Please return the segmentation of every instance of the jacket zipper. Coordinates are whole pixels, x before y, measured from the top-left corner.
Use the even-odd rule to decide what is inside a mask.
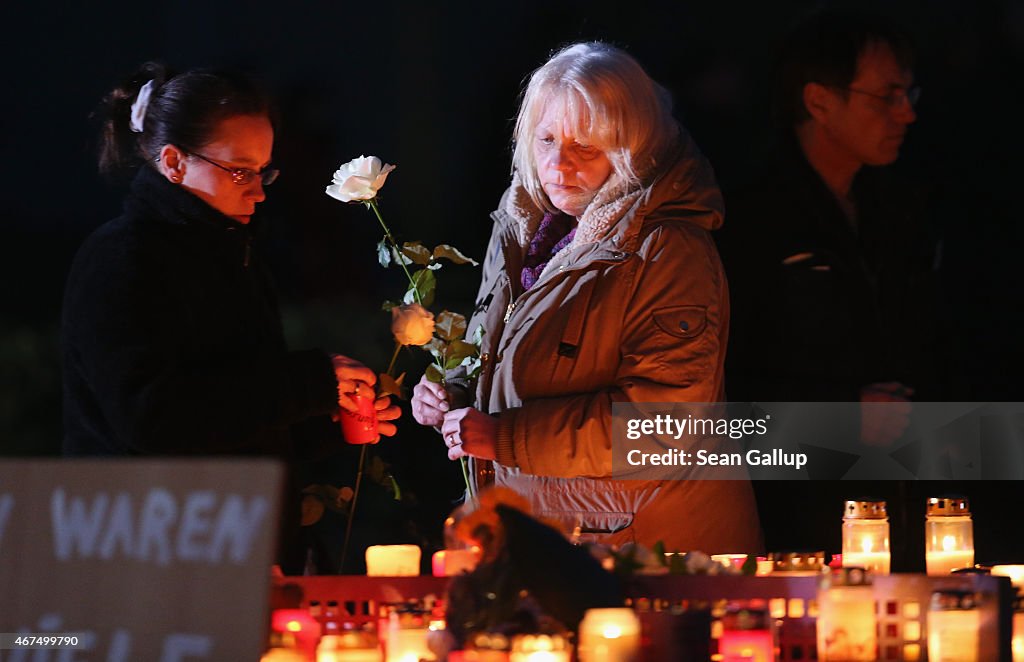
[[[514,297],[514,293],[511,286],[511,281],[508,284],[510,302],[507,307],[502,321],[507,325],[525,292],[521,293],[518,297]],[[628,255],[621,251],[613,251],[611,255],[611,259],[605,258],[597,258],[587,261],[583,266],[600,263],[621,263]],[[566,267],[573,268],[578,268],[582,265],[577,264],[571,265],[564,265],[558,268],[558,273],[565,273]]]

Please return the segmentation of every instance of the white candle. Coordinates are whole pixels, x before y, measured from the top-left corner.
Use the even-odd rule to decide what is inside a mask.
[[[579,629],[579,655],[581,662],[632,662],[639,659],[640,641],[640,625],[638,617],[631,609],[624,608],[616,609],[592,609],[587,611]]]
[[[941,549],[931,549],[926,551],[926,559],[927,575],[943,575],[950,574],[954,569],[970,567],[974,566],[974,548],[965,548],[957,549],[958,544],[955,536],[947,535],[942,538]]]
[[[981,624],[980,613],[977,609],[964,610],[930,611],[928,618],[928,662],[977,662],[979,639],[978,633]]]
[[[468,549],[441,550],[432,555],[432,574],[436,577],[443,577],[459,575],[465,572],[473,572],[478,562],[480,554],[478,548]]]
[[[541,635],[519,635],[513,639],[511,653],[509,657],[509,662],[570,662],[570,654],[571,648],[562,637],[558,636]]]
[[[889,574],[890,570],[890,556],[889,552],[860,552],[852,551],[843,553],[842,562],[844,567],[862,567],[867,569],[876,574]]]
[[[884,501],[869,501],[850,500],[846,502],[843,523],[842,548],[842,562],[844,567],[863,567],[875,574],[889,574],[890,566],[889,541],[889,525],[886,513],[886,505]]]
[[[970,567],[974,565],[974,555],[973,551],[960,550],[956,551],[930,551],[926,553],[927,575],[945,575],[950,574],[954,569]]]
[[[817,624],[818,659],[824,661],[871,661],[877,659],[877,645],[875,607],[871,586],[836,586],[818,593],[819,613]]]
[[[366,549],[367,576],[419,576],[419,571],[421,552],[419,547],[415,545],[383,545],[379,546],[371,546]]]
[[[428,628],[404,628],[392,626],[389,631],[387,641],[387,662],[418,662],[422,659],[435,660],[433,653],[429,651],[427,644]]]
[[[994,565],[991,569],[991,574],[994,575],[1009,577],[1013,586],[1019,590],[1024,589],[1024,565]]]

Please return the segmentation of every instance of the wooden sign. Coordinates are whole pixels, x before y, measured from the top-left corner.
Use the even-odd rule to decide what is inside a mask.
[[[14,662],[47,659],[86,662],[258,660],[265,646],[272,551],[275,542],[283,468],[272,460],[220,459],[0,461],[0,634],[0,662]],[[55,647],[72,650],[31,650],[32,636],[64,636]]]

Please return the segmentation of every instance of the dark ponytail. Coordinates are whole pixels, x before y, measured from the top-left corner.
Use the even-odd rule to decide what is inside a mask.
[[[104,98],[97,113],[102,123],[99,157],[99,170],[109,176],[134,168],[144,162],[154,163],[164,145],[173,144],[186,151],[195,151],[212,141],[217,127],[222,120],[239,115],[271,115],[268,97],[253,81],[241,75],[225,71],[195,70],[176,75],[160,63],[147,62]],[[131,129],[131,109],[144,85],[151,80],[155,82],[140,134]]]

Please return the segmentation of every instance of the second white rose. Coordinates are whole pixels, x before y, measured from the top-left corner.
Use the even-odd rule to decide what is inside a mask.
[[[421,346],[429,342],[433,336],[435,324],[434,315],[419,304],[413,303],[392,308],[392,322],[391,329],[397,342],[403,345]]]

